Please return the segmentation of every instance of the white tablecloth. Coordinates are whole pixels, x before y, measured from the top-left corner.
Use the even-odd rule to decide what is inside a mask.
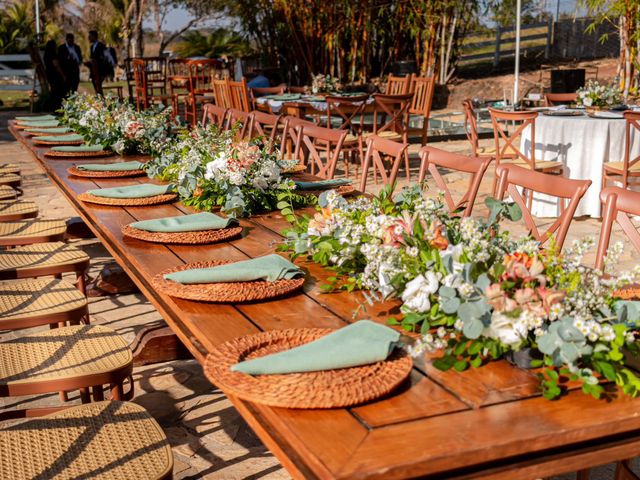
[[[564,176],[574,179],[590,179],[593,183],[579,204],[575,216],[600,217],[601,206],[599,196],[601,189],[603,162],[623,161],[625,145],[625,119],[597,119],[586,116],[574,117],[546,116],[540,113],[535,122],[536,159],[561,161],[564,165]],[[534,198],[532,213],[538,217],[557,217],[559,213],[559,203],[556,198],[538,194]],[[632,140],[631,159],[640,154],[640,134],[632,130]],[[521,148],[528,155],[531,146],[530,129],[522,133]]]

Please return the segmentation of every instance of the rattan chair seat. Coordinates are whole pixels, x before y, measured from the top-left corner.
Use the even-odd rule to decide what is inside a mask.
[[[87,298],[77,288],[74,284],[64,280],[52,278],[47,279],[35,279],[4,281],[0,282],[0,329],[5,328],[7,324],[22,320],[51,319],[60,314],[77,314],[79,318],[87,313]]]
[[[21,167],[20,166],[16,164],[6,163],[0,163],[0,174],[14,174],[19,175],[21,171]]]
[[[61,219],[52,220],[34,219],[0,223],[0,245],[24,245],[30,243],[53,241],[62,240],[66,232],[66,221]]]
[[[86,269],[89,263],[89,256],[83,251],[73,246],[60,242],[50,242],[17,247],[9,250],[0,250],[0,278],[7,278],[26,277],[35,270],[48,269],[57,269],[61,271],[80,271]]]
[[[34,202],[22,200],[17,200],[4,200],[0,201],[0,221],[10,221],[37,217],[38,213],[38,207]]]
[[[45,417],[22,420],[0,429],[0,443],[3,447],[0,453],[0,477],[15,480],[42,478],[70,479],[87,478],[99,478],[103,480],[143,480],[171,478],[173,467],[173,458],[170,446],[160,426],[143,407],[133,403],[113,401],[94,403],[72,407]]]
[[[11,173],[0,173],[0,185],[19,186],[20,186],[21,182],[21,178],[19,175]]]
[[[0,388],[17,384],[33,384],[39,382],[52,381],[105,373],[125,368],[132,363],[133,355],[128,343],[116,332],[104,326],[84,325],[76,325],[39,332],[0,343]]]
[[[612,173],[616,173],[622,175],[624,171],[624,162],[620,161],[621,162],[610,162],[604,163],[604,168],[607,172]],[[628,168],[629,173],[637,175],[640,174],[640,162],[636,163]]]
[[[0,185],[0,200],[11,199],[15,199],[17,196],[17,191],[11,187],[6,185]]]

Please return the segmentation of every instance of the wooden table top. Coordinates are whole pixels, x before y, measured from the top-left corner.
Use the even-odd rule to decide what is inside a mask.
[[[229,397],[243,417],[295,478],[369,478],[388,479],[413,477],[440,478],[536,478],[567,472],[635,456],[640,450],[640,402],[621,395],[608,401],[596,400],[580,392],[572,392],[558,401],[547,401],[539,395],[537,378],[531,373],[501,361],[461,373],[454,371],[440,372],[427,361],[418,361],[408,382],[389,397],[357,407],[327,410],[297,410],[268,407]],[[92,188],[148,182],[147,178],[98,180],[69,177],[67,167],[92,160],[44,158],[45,148],[34,147],[26,135],[10,127],[14,136],[30,149],[52,180],[200,363],[215,345],[235,337],[263,330],[306,327],[340,327],[361,317],[383,322],[398,309],[394,303],[363,307],[360,293],[321,293],[319,286],[330,273],[310,262],[296,261],[308,272],[303,292],[279,299],[254,304],[220,305],[180,300],[156,293],[149,282],[155,274],[183,263],[216,259],[241,260],[273,252],[286,222],[277,212],[240,221],[245,230],[241,239],[207,246],[177,246],[148,243],[123,237],[120,227],[135,221],[191,212],[179,203],[150,207],[116,207],[86,204],[76,199],[76,195]],[[101,163],[119,160],[113,158],[92,161]]]

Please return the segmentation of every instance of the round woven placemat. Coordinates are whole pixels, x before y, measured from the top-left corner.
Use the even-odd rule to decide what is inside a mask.
[[[74,152],[66,152],[60,151],[48,150],[43,154],[48,157],[71,158],[77,158],[100,157],[112,156],[115,152],[104,150],[94,152],[90,151]]]
[[[307,167],[304,165],[294,165],[294,166],[286,168],[283,169],[283,173],[287,174],[291,174],[305,172]]]
[[[38,136],[45,136],[43,135],[52,136],[60,136],[67,135],[74,132],[55,133],[57,132],[41,132],[43,131],[36,132],[30,131],[27,129],[23,132],[26,134],[33,137]],[[46,126],[45,129],[46,131]]]
[[[50,146],[67,146],[82,145],[84,142],[84,140],[71,141],[67,140],[58,141],[54,141],[36,140],[34,137],[33,142],[35,145]]]
[[[389,393],[397,387],[410,375],[413,363],[410,357],[403,351],[397,350],[385,361],[363,366],[324,371],[281,375],[261,375],[253,376],[229,370],[231,366],[241,361],[263,356],[311,342],[333,331],[332,329],[288,329],[263,332],[238,338],[219,345],[212,350],[205,361],[204,368],[206,377],[225,393],[234,395],[244,400],[276,407],[307,409],[318,408],[334,408],[351,406],[379,398]]]
[[[37,126],[25,124],[15,123],[14,128],[18,130],[23,130],[37,128],[41,129],[58,128],[63,125],[51,126]]]
[[[302,287],[305,278],[285,279],[271,282],[259,280],[255,281],[200,284],[181,284],[164,278],[165,274],[191,269],[212,267],[225,264],[232,263],[228,261],[206,261],[190,263],[164,271],[153,277],[152,283],[160,292],[170,296],[188,300],[222,303],[236,303],[263,300],[280,296],[290,293]]]
[[[633,285],[628,285],[618,290],[613,293],[613,297],[617,299],[628,300],[640,300],[640,284],[631,284]]]
[[[140,240],[157,243],[180,244],[205,244],[214,243],[230,239],[241,234],[243,229],[242,227],[234,227],[212,230],[185,232],[151,232],[135,228],[128,225],[124,225],[121,230],[124,235]]]
[[[132,177],[144,175],[147,173],[143,170],[115,171],[92,171],[79,169],[76,167],[71,167],[66,170],[69,174],[80,177],[97,178],[115,178]]]
[[[85,192],[77,196],[78,199],[85,202],[104,205],[117,206],[147,206],[165,203],[173,201],[177,198],[177,194],[172,193],[141,198],[111,198],[95,196]]]

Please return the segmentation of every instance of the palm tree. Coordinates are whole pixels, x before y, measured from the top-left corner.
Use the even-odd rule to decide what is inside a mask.
[[[180,56],[185,58],[198,56],[202,56],[210,58],[217,58],[223,56],[241,56],[249,52],[250,48],[246,40],[239,34],[223,28],[218,28],[207,34],[201,31],[188,32],[183,35],[180,42],[175,46],[175,52]]]

